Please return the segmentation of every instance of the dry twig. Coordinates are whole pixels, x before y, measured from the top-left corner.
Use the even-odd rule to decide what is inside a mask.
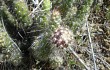
[[[87,70],[91,70],[90,69],[84,62],[78,55],[71,47],[68,47],[69,49],[73,54],[80,62]]]
[[[88,20],[86,23],[88,33],[89,41],[92,53],[93,60],[94,64],[94,70],[97,70],[96,62],[94,61],[97,59],[95,59],[93,47],[92,42],[90,31],[88,23]]]

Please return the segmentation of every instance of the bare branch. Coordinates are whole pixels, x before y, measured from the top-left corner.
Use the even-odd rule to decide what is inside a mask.
[[[88,34],[90,45],[92,53],[93,60],[94,64],[94,69],[97,70],[96,62],[94,61],[97,59],[95,59],[93,47],[92,42],[90,31],[88,23],[88,20],[86,23]]]
[[[84,62],[78,55],[71,47],[68,47],[69,49],[73,54],[80,62],[87,70],[91,70],[90,69]]]

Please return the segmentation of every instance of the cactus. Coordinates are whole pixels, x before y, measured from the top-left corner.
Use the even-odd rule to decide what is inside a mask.
[[[63,66],[65,62],[67,62],[71,63],[66,65],[69,66],[69,68],[66,70],[70,70],[70,67],[73,63],[73,66],[76,62],[68,57],[66,61],[68,47],[72,47],[75,51],[77,48],[77,47],[73,45],[77,44],[75,42],[74,36],[78,28],[79,28],[87,21],[89,14],[90,16],[91,7],[93,4],[93,0],[83,0],[85,1],[77,0],[38,0],[40,5],[36,5],[36,7],[32,2],[33,6],[29,4],[33,1],[23,0],[0,0],[0,17],[1,17],[0,21],[2,21],[0,24],[0,50],[3,49],[2,52],[2,55],[0,53],[0,63],[1,61],[5,62],[5,60],[12,63],[15,67],[16,68],[24,66],[23,67],[22,69],[26,68],[33,69],[33,66],[36,66],[35,69],[38,69],[40,64],[40,62],[49,63],[49,69],[45,69],[48,70],[53,69],[57,69]],[[110,10],[107,10],[108,14],[106,14],[107,19],[109,19],[109,12]],[[32,7],[32,10],[29,10],[30,6]],[[2,32],[2,27],[5,30],[3,31]],[[38,65],[37,62],[37,61],[39,61]],[[3,53],[7,53],[5,54],[3,54]],[[66,52],[65,50],[66,48]]]
[[[89,15],[92,4],[93,4],[93,0],[88,0],[87,2],[87,0],[83,2],[79,7],[75,6],[72,6],[70,10],[69,8],[69,10],[66,16],[68,17],[64,17],[67,19],[66,20],[64,19],[66,23],[68,25],[69,25],[72,29],[74,33],[77,29],[79,27],[85,23],[85,20],[87,20],[87,18]],[[78,3],[80,3],[80,1],[75,2]],[[75,14],[73,13],[75,10]],[[74,14],[71,14],[72,13]],[[70,21],[69,22],[69,20],[70,20]],[[72,20],[72,21],[71,22],[71,20]],[[67,21],[68,22],[66,22],[66,21]]]
[[[3,61],[12,62],[15,66],[19,65],[20,61],[21,63],[21,58],[22,58],[21,54],[18,48],[17,49],[17,45],[12,41],[7,33],[1,24],[0,22],[0,50],[1,48],[0,57],[0,62]]]
[[[44,57],[44,53],[46,54],[45,57],[45,58],[49,59],[48,58],[52,59],[50,58],[52,57],[48,56],[52,54],[50,52],[53,50],[49,50],[45,51],[47,47],[48,49],[51,48],[51,44],[50,44],[47,46],[46,42],[49,41],[45,39],[50,39],[52,34],[54,33],[51,31],[55,31],[58,27],[60,30],[59,26],[61,26],[62,28],[63,25],[66,26],[65,24],[66,24],[71,27],[71,25],[72,25],[74,29],[74,27],[72,23],[72,22],[71,22],[67,21],[66,23],[65,21],[65,20],[69,20],[73,19],[71,20],[74,22],[79,22],[83,20],[83,18],[82,18],[85,14],[89,10],[92,3],[92,1],[91,0],[89,1],[84,1],[84,5],[82,7],[81,5],[81,10],[78,10],[76,13],[77,15],[75,19],[77,19],[78,20],[74,20],[72,16],[68,14],[71,14],[72,12],[70,13],[71,10],[70,7],[72,8],[74,3],[78,1],[71,0],[67,1],[69,0],[63,1],[65,0],[59,1],[55,1],[57,2],[53,5],[52,5],[53,10],[52,15],[50,11],[51,9],[51,3],[53,3],[53,1],[48,0],[44,0],[42,4],[42,8],[40,8],[44,11],[41,13],[44,13],[38,16],[40,17],[34,17],[38,19],[38,20],[42,19],[41,23],[40,21],[39,24],[41,31],[43,29],[41,28],[46,29],[42,27],[46,27],[45,26],[47,27],[48,25],[50,29],[45,30],[43,31],[47,31],[42,34],[44,34],[44,38],[39,42],[37,41],[35,46],[34,47],[33,52],[34,50],[33,54],[37,54],[35,55],[33,56],[36,56],[36,57],[34,58],[39,58],[41,59],[42,57],[40,58],[41,55],[42,56]],[[1,2],[0,0],[1,4],[1,17],[3,18],[4,24],[4,25],[6,29],[9,34],[9,37],[13,38],[12,39],[18,46],[23,53],[25,52],[25,49],[28,49],[37,37],[36,35],[35,39],[33,38],[33,36],[29,34],[30,35],[25,35],[25,33],[26,32],[28,32],[35,31],[36,27],[34,30],[28,30],[27,28],[31,27],[33,23],[32,18],[29,14],[30,14],[30,10],[29,12],[28,7],[25,1],[26,0],[2,0]],[[39,48],[40,47],[36,47],[42,45],[44,42],[44,46]],[[57,4],[59,2],[62,3],[61,5]],[[57,6],[55,5],[58,5],[58,8],[54,8]],[[32,36],[32,38],[27,38],[30,36],[31,36]],[[71,18],[69,19],[68,19],[69,15]],[[77,25],[80,25],[80,23],[77,23]],[[69,23],[68,25],[67,23],[67,22],[70,22]],[[24,39],[20,38],[23,37]],[[36,50],[37,50],[39,51],[36,52]],[[24,33],[23,30],[24,28],[24,32],[25,31]],[[50,42],[52,43],[51,40]],[[36,55],[40,55],[38,56],[37,56]],[[19,35],[18,33],[19,31]],[[31,39],[32,39],[33,39],[32,41]],[[17,35],[19,36],[16,36]]]
[[[31,26],[32,22],[32,20],[29,16],[29,12],[27,4],[26,5],[25,0],[17,0],[19,1],[15,0],[9,0],[11,1],[7,0],[9,1],[5,0],[7,1],[1,1],[3,9],[0,10],[4,12],[2,13],[4,17],[5,16],[10,16],[5,18],[5,17],[2,18],[7,19],[9,18],[11,20],[7,20],[7,22],[10,21],[16,21],[19,23],[15,24],[15,22],[9,23],[12,25],[16,26],[17,27],[21,27],[22,25],[23,28],[29,26]]]

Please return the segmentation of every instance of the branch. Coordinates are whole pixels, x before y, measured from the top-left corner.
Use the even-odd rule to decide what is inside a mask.
[[[87,70],[90,70],[90,68],[88,68],[88,67],[84,62],[78,55],[71,47],[68,47],[69,49],[73,54],[80,62]]]
[[[88,21],[86,22],[87,28],[89,39],[90,46],[91,48],[92,54],[94,65],[94,69],[97,70],[96,61],[95,63],[96,60],[94,54],[94,52],[92,42],[90,31],[88,23]]]

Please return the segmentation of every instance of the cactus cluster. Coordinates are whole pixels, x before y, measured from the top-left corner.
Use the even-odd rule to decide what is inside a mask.
[[[58,49],[58,47],[66,47],[70,46],[74,44],[74,36],[73,32],[76,31],[77,28],[82,25],[85,21],[86,14],[88,15],[90,8],[92,4],[93,0],[83,1],[83,5],[82,3],[80,8],[77,8],[79,7],[73,4],[78,3],[79,0],[59,0],[61,1],[54,0],[56,1],[50,0],[44,0],[43,1],[39,7],[40,10],[37,14],[35,9],[33,6],[33,11],[29,10],[28,2],[31,2],[27,0],[0,0],[0,16],[3,20],[3,22],[2,24],[6,30],[6,37],[9,37],[5,41],[5,44],[3,44],[4,41],[1,41],[5,39],[4,33],[5,32],[0,32],[0,43],[0,47],[6,45],[9,50],[12,51],[15,46],[9,45],[7,46],[7,42],[10,43],[12,39],[12,44],[14,43],[17,45],[21,52],[17,53],[14,52],[16,51],[11,52],[10,52],[11,56],[9,56],[14,58],[9,58],[7,59],[11,59],[12,62],[19,62],[21,63],[17,63],[18,65],[23,63],[25,64],[30,61],[28,59],[29,57],[36,62],[37,60],[42,61],[46,61],[50,60],[49,63],[54,66],[50,66],[54,68],[59,67],[63,64],[64,59],[63,59],[62,55]],[[24,58],[28,60],[23,62],[22,62]],[[73,14],[74,10],[73,10],[74,8],[76,12],[74,13]],[[38,1],[42,1],[43,0],[38,0]],[[9,38],[11,38],[11,40],[8,39]],[[31,16],[34,15],[34,17]],[[58,50],[58,52],[55,51]],[[18,59],[15,58],[19,57],[18,58]],[[40,13],[40,15],[38,14],[39,13]],[[81,9],[79,10],[77,9]],[[40,36],[40,40],[39,38]],[[6,51],[8,51],[7,49]],[[1,61],[1,57],[0,59]],[[21,61],[19,61],[20,59]],[[1,37],[2,36],[4,37]],[[4,39],[1,39],[2,38]],[[15,56],[17,57],[14,57]],[[31,64],[31,61],[30,62]]]

